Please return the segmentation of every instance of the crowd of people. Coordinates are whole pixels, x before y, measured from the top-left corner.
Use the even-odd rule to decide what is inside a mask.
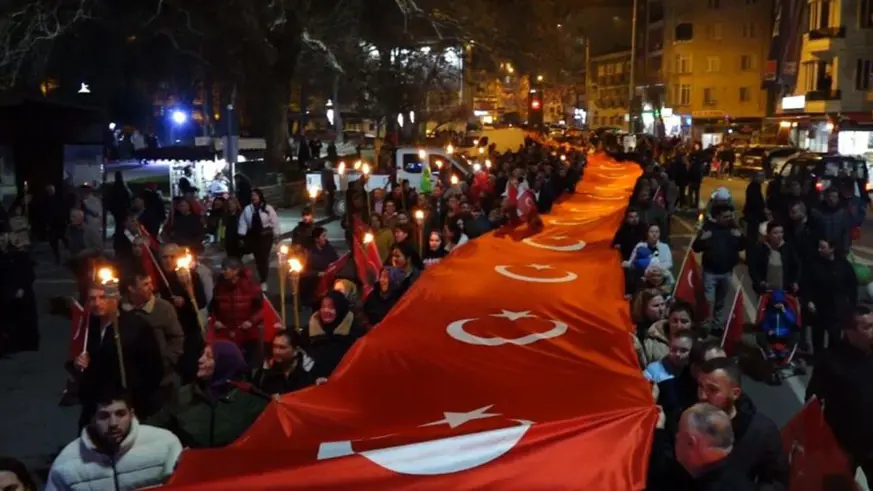
[[[582,179],[588,153],[614,150],[610,140],[591,140],[589,148],[557,149],[529,139],[518,151],[499,154],[492,148],[470,177],[461,181],[444,171],[426,193],[405,182],[367,193],[362,179],[348,184],[343,224],[351,250],[367,235],[380,267],[371,276],[347,266],[308,206],[290,236],[290,246],[305,260],[298,291],[304,312],[311,313],[298,330],[286,325],[272,336],[265,322],[270,258],[282,234],[276,212],[258,189],[245,189],[246,195],[215,199],[208,210],[189,192],[174,201],[168,217],[155,189],[130,194],[119,175],[101,203],[88,188],[75,201],[48,188],[40,208],[45,238],[73,270],[88,314],[85,348],[68,361],[71,386],[81,405],[80,436],[59,454],[48,476],[48,489],[128,489],[160,484],[168,478],[183,448],[213,448],[230,444],[252,424],[273,397],[325,382],[354,343],[382,321],[423,272],[487,231],[505,235],[524,223],[532,234],[543,227],[539,217]],[[816,368],[809,393],[827,401],[826,415],[854,467],[873,472],[873,428],[864,417],[873,407],[863,386],[870,371],[873,313],[859,303],[854,271],[846,258],[851,239],[842,235],[840,192],[824,191],[822,204],[794,192],[763,198],[759,178],[749,184],[741,227],[730,193],[720,188],[709,200],[693,250],[702,254],[703,304],[677,299],[670,235],[671,215],[684,207],[696,210],[707,163],[700,149],[642,143],[633,155],[614,153],[619,160],[638,160],[643,170],[613,244],[622,257],[641,373],[650,380],[660,413],[649,465],[649,489],[762,490],[788,489],[788,463],[777,426],[744,393],[737,361],[728,358],[719,335],[727,321],[724,308],[734,270],[745,257],[755,290],[786,310],[779,294],[799,297],[804,323],[786,314],[760,338],[762,349],[770,346],[782,320],[798,324],[788,331],[801,346],[811,325]],[[33,323],[20,322],[2,332],[22,350],[39,348],[32,265],[27,250],[4,217],[6,243],[0,243],[0,268],[29,266],[4,293],[3,301],[27,302]],[[198,260],[208,233],[226,255],[217,274]],[[101,229],[104,204],[115,220],[114,259],[104,259]],[[119,273],[119,287],[95,281],[94,269],[109,264]],[[29,488],[28,476],[12,460],[2,466]],[[252,254],[255,272],[243,260]],[[180,269],[179,258],[194,259]]]

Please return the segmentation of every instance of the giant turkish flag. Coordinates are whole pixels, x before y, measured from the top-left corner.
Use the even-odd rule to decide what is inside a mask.
[[[594,155],[576,192],[544,218],[544,232],[520,241],[486,235],[459,248],[438,265],[425,272],[381,324],[354,345],[327,383],[284,396],[271,404],[245,435],[225,449],[185,451],[169,488],[207,490],[335,490],[342,489],[443,490],[450,489],[555,490],[560,489],[643,490],[650,445],[657,414],[649,384],[642,378],[629,334],[632,330],[619,258],[610,245],[640,170],[636,164],[625,165]]]

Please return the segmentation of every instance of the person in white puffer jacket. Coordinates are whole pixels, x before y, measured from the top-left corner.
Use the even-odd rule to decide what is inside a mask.
[[[165,429],[139,424],[127,397],[119,392],[101,398],[97,405],[97,411],[91,423],[83,429],[80,437],[66,446],[57,457],[53,463],[47,479],[45,491],[119,491],[159,485],[163,484],[170,476],[182,451],[182,445],[174,434]]]

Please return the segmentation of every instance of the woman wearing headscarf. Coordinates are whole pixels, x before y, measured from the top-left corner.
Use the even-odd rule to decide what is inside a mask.
[[[314,375],[318,377],[328,377],[339,364],[345,354],[349,350],[356,340],[364,334],[363,328],[350,309],[348,301],[341,291],[332,290],[322,298],[318,309],[312,314],[307,328],[304,332],[303,344],[307,352],[315,362]]]
[[[379,274],[376,290],[371,293],[364,304],[363,311],[368,320],[370,325],[374,326],[381,322],[387,315],[399,299],[402,293],[400,290],[404,277],[404,272],[398,268],[388,267],[382,269]]]
[[[257,188],[251,192],[251,203],[245,207],[239,220],[238,227],[238,235],[245,238],[247,250],[253,254],[261,284],[262,291],[266,291],[272,247],[274,240],[281,233],[279,220],[275,209],[267,203],[261,190]]]
[[[164,428],[174,433],[186,448],[212,448],[225,446],[237,439],[256,420],[268,403],[268,398],[238,388],[233,382],[242,380],[249,370],[238,347],[230,341],[218,340],[207,346],[200,357],[196,381],[179,389],[175,405],[167,407],[145,422],[150,425]]]

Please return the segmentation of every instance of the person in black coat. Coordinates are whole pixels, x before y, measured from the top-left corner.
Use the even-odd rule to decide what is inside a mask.
[[[742,392],[740,385],[740,369],[734,361],[727,358],[716,358],[703,363],[698,378],[700,399],[724,411],[730,418],[735,440],[728,464],[733,471],[746,476],[755,483],[758,491],[787,491],[789,481],[789,468],[787,456],[783,450],[780,432],[775,423],[757,410],[749,398],[741,398]]]
[[[728,205],[714,205],[712,209],[712,215],[715,221],[709,220],[704,224],[700,233],[694,241],[692,247],[695,252],[702,252],[703,283],[705,296],[710,308],[709,328],[713,330],[723,329],[725,325],[724,311],[725,301],[732,282],[732,273],[734,269],[740,262],[739,252],[745,249],[746,241],[735,220],[733,209]]]
[[[206,296],[202,282],[196,270],[191,270],[190,274],[196,307],[192,302],[188,290],[176,270],[176,260],[185,253],[177,244],[165,244],[161,249],[161,266],[164,275],[169,285],[161,281],[157,287],[161,297],[171,303],[176,309],[177,315],[185,336],[183,352],[177,363],[177,368],[183,384],[188,384],[195,380],[198,364],[198,360],[204,348],[204,341],[199,322],[199,310],[207,307]]]
[[[796,293],[799,289],[801,270],[801,261],[794,245],[784,240],[784,227],[780,222],[772,221],[767,224],[767,237],[764,243],[751,245],[748,257],[748,268],[754,290],[760,295],[769,290],[781,290],[791,293]]]
[[[745,203],[743,209],[743,216],[746,226],[746,236],[752,241],[756,239],[759,235],[759,228],[761,224],[767,221],[765,200],[762,191],[762,185],[764,178],[762,173],[756,173],[752,180],[747,187],[745,191]]]
[[[82,411],[79,422],[80,429],[87,425],[96,411],[96,400],[101,390],[107,387],[122,387],[122,379],[115,339],[115,328],[111,319],[118,314],[118,323],[127,390],[131,395],[134,408],[138,417],[144,420],[159,411],[162,403],[160,384],[164,374],[164,366],[158,341],[146,320],[134,314],[120,310],[118,299],[112,297],[102,285],[92,285],[88,292],[88,300],[91,311],[87,335],[86,351],[75,358],[74,367],[81,373],[79,396],[82,402]]]
[[[364,333],[361,323],[356,319],[350,309],[348,301],[341,292],[333,290],[321,299],[318,310],[313,313],[304,331],[302,344],[304,349],[315,361],[314,374],[317,378],[327,378],[339,364],[345,354]]]
[[[272,357],[263,367],[255,371],[253,382],[258,389],[266,394],[272,395],[289,393],[315,384],[314,367],[314,360],[299,348],[299,341],[296,331],[287,330],[278,333],[272,342]]]
[[[831,239],[819,239],[819,257],[805,264],[801,287],[803,305],[806,310],[805,322],[812,327],[812,344],[816,356],[824,351],[825,335],[829,336],[829,342],[833,343],[839,339],[841,326],[858,303],[858,283],[854,270],[848,260],[837,253],[837,245]]]
[[[730,418],[724,411],[708,403],[697,403],[682,413],[674,444],[670,434],[664,428],[665,416],[661,414],[655,432],[650,459],[646,491],[751,491],[759,489],[742,473],[736,471],[732,461],[735,450],[735,437]]]
[[[873,310],[868,306],[862,305],[855,308],[850,321],[843,324],[843,341],[832,346],[818,359],[807,389],[806,398],[817,397],[824,402],[824,416],[831,428],[837,441],[848,456],[853,477],[858,467],[863,470],[869,483],[873,478],[873,418],[873,386],[870,382],[873,378]]]
[[[369,325],[374,326],[382,321],[387,315],[402,295],[402,285],[404,277],[404,271],[391,267],[386,267],[381,270],[379,274],[377,287],[367,298],[363,307],[363,311],[367,318]]]
[[[16,248],[14,244],[5,243],[5,239],[0,236],[0,311],[3,317],[0,321],[0,354],[24,351],[39,351],[40,338],[36,297],[33,286],[35,280],[34,263],[27,251]]]

